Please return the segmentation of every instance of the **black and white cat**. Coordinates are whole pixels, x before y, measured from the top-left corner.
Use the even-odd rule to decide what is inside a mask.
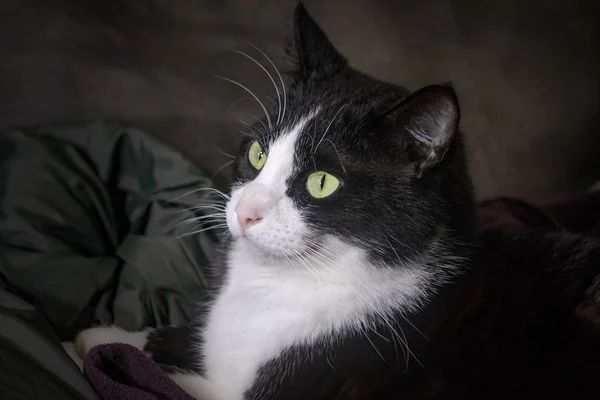
[[[510,258],[528,252],[523,237],[475,238],[473,197],[466,167],[459,126],[459,106],[454,90],[448,85],[429,86],[412,93],[400,87],[379,81],[352,69],[300,4],[295,10],[292,63],[282,107],[275,107],[243,142],[235,163],[234,183],[226,208],[227,225],[232,236],[222,283],[206,317],[196,326],[129,332],[113,327],[98,327],[81,332],[75,343],[81,356],[98,343],[125,342],[144,350],[171,373],[172,378],[195,398],[211,400],[334,399],[407,399],[600,398],[600,356],[594,321],[597,315],[600,250],[581,238],[544,236],[530,269],[512,269]],[[488,255],[486,247],[490,240],[505,242],[506,254]],[[544,269],[549,257],[558,255],[554,268]]]

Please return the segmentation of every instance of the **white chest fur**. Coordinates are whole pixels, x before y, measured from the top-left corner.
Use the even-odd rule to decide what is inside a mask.
[[[309,344],[318,338],[325,338],[348,327],[364,330],[365,317],[374,311],[383,316],[394,310],[416,307],[426,295],[422,289],[428,277],[420,268],[412,270],[382,269],[366,265],[361,251],[339,243],[332,243],[339,256],[326,263],[313,266],[300,263],[294,266],[283,263],[276,265],[265,265],[247,254],[242,245],[232,251],[229,263],[229,277],[211,310],[204,336],[203,354],[209,380],[220,387],[226,399],[242,399],[244,392],[250,388],[260,367],[294,344]]]

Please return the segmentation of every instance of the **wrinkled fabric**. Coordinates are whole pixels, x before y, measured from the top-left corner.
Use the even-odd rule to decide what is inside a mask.
[[[147,326],[181,324],[190,318],[198,302],[202,301],[207,285],[207,271],[217,238],[209,231],[177,238],[207,225],[179,222],[213,213],[214,209],[202,207],[220,201],[211,188],[212,182],[203,172],[180,154],[141,130],[118,122],[95,121],[78,123],[55,123],[19,128],[0,134],[0,274],[11,291],[17,292],[41,311],[61,341],[72,340],[77,332],[93,324],[116,324],[128,329],[141,329]]]
[[[102,398],[82,375],[78,367],[63,350],[54,332],[41,312],[32,305],[10,291],[8,287],[0,279],[0,392],[2,399],[21,400],[47,399],[58,400],[98,400]]]
[[[84,374],[102,397],[103,399],[152,400],[193,400],[193,398],[182,389],[163,372],[158,365],[149,360],[144,354],[134,347],[126,344],[118,343],[119,344],[100,345],[91,349],[84,363]]]

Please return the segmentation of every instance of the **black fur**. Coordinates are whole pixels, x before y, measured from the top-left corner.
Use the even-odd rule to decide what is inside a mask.
[[[147,342],[143,350],[151,355],[153,360],[160,365],[165,370],[169,372],[184,371],[201,374],[204,372],[201,364],[200,345],[201,341],[199,335],[202,328],[200,325],[190,325],[186,326],[172,327],[171,326],[155,329],[149,333]]]
[[[335,235],[364,248],[373,261],[381,265],[398,265],[431,250],[434,242],[444,247],[435,263],[422,268],[454,264],[456,275],[451,284],[443,286],[419,313],[398,315],[391,325],[404,335],[395,339],[388,325],[374,318],[373,330],[363,335],[345,333],[333,340],[313,346],[290,348],[282,356],[263,365],[246,398],[255,400],[332,399],[600,399],[600,341],[598,337],[600,322],[600,245],[594,240],[563,234],[536,232],[512,236],[496,234],[475,235],[473,197],[458,125],[460,114],[455,92],[449,85],[433,85],[414,92],[370,78],[351,68],[300,4],[296,10],[293,48],[290,53],[294,68],[288,81],[287,112],[280,124],[266,131],[259,123],[242,144],[235,165],[235,179],[238,183],[253,179],[257,173],[248,163],[247,152],[252,140],[259,140],[266,150],[274,137],[320,106],[319,115],[306,126],[297,146],[297,167],[289,181],[289,194],[316,232]],[[340,190],[325,199],[311,199],[305,192],[304,181],[316,169],[329,171],[341,180]],[[175,360],[181,368],[190,360],[185,355]],[[272,121],[277,119],[277,108],[270,111]]]

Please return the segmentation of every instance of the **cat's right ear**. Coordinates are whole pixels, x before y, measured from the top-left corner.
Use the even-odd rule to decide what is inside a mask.
[[[293,72],[296,76],[302,80],[307,80],[313,78],[322,78],[332,76],[341,70],[347,63],[347,59],[337,51],[324,32],[313,19],[301,2],[295,7],[293,22],[293,35],[291,39],[291,43],[287,46],[286,53],[292,66]]]

